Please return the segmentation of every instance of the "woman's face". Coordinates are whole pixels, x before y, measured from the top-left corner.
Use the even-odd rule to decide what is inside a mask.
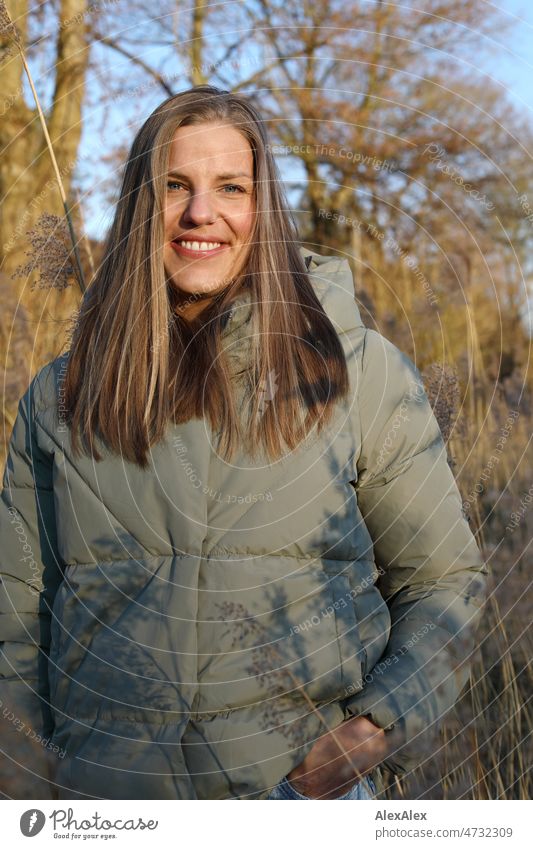
[[[188,317],[198,314],[213,294],[226,287],[243,266],[249,250],[248,242],[253,228],[255,206],[253,196],[254,180],[252,151],[248,140],[232,126],[212,122],[199,125],[181,127],[175,133],[170,150],[165,210],[164,268],[168,279],[173,283],[179,294],[179,308]]]

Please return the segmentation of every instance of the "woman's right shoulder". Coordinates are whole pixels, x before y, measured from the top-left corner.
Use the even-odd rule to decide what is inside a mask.
[[[35,411],[42,411],[55,406],[58,402],[66,376],[67,365],[69,352],[67,351],[47,363],[40,368],[32,379],[28,388],[28,393],[32,396],[32,406]]]

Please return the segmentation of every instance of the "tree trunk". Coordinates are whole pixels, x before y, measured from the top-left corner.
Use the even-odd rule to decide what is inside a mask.
[[[37,370],[65,348],[68,324],[80,301],[80,291],[75,281],[67,289],[31,289],[31,284],[38,279],[38,271],[22,277],[11,277],[18,266],[27,263],[29,247],[27,231],[33,228],[42,212],[64,217],[64,209],[35,103],[27,104],[23,92],[28,85],[21,57],[16,45],[4,35],[0,41],[0,67],[2,74],[2,100],[0,104],[0,143],[3,153],[0,164],[0,195],[3,199],[0,223],[0,282],[4,304],[8,304],[9,325],[1,328],[3,367],[7,370],[6,421],[10,421],[10,411]],[[54,91],[49,110],[41,103],[70,207],[72,177],[77,158],[82,126],[82,110],[88,55],[86,31],[87,0],[61,0],[57,32]],[[7,8],[20,33],[23,46],[26,40],[28,0],[7,0]],[[73,217],[78,241],[81,235],[74,210]]]

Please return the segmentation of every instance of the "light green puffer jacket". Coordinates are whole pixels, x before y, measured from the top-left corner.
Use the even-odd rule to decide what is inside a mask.
[[[41,369],[21,400],[9,448],[1,502],[0,691],[3,747],[20,761],[22,749],[12,713],[41,735],[53,761],[59,798],[265,799],[274,785],[305,757],[317,737],[352,715],[366,715],[385,730],[396,726],[405,744],[384,763],[399,775],[431,756],[431,737],[467,682],[475,632],[486,593],[487,570],[464,515],[440,431],[414,363],[375,330],[364,328],[355,301],[349,263],[303,250],[316,291],[344,344],[352,390],[328,429],[317,438],[315,432],[289,456],[274,464],[251,462],[244,454],[225,464],[212,449],[216,441],[206,420],[169,427],[167,439],[153,448],[148,472],[104,450],[105,460],[73,459],[68,429],[61,422],[61,382],[67,361],[63,355]],[[241,295],[223,332],[240,390],[252,310],[249,295]],[[51,785],[30,774],[37,766],[29,763],[24,798],[49,798]],[[372,773],[380,787],[381,770]]]

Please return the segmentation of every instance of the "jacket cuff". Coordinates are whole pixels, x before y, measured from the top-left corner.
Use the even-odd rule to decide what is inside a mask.
[[[406,726],[405,717],[401,715],[400,708],[386,686],[382,684],[373,684],[368,686],[360,693],[351,697],[343,702],[345,720],[355,716],[365,716],[375,725],[385,730],[386,735],[394,729],[395,733],[395,739],[399,741],[394,752],[379,765],[385,767],[394,774],[402,774],[417,765],[411,757],[406,764],[404,757],[400,757],[400,748],[407,743]]]

